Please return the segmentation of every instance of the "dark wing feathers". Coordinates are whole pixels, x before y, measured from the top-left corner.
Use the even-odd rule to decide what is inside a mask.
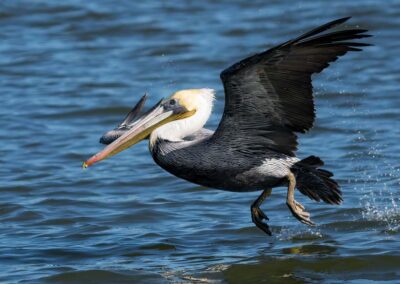
[[[293,156],[297,146],[297,137],[295,132],[304,133],[313,126],[315,112],[312,91],[311,75],[320,72],[339,57],[350,51],[359,51],[361,47],[370,45],[365,43],[352,42],[348,40],[369,37],[364,29],[351,29],[322,33],[346,21],[350,18],[342,18],[323,25],[294,39],[273,48],[240,61],[223,71],[221,75],[225,91],[225,107],[223,117],[214,136],[214,142],[228,143],[231,148],[244,152],[252,151],[252,155],[259,151],[265,151],[265,148]]]
[[[319,34],[329,29],[331,29],[345,22],[351,18],[352,17],[345,17],[327,23],[316,28],[296,38],[285,43],[283,44],[290,44],[298,42],[306,38],[309,38],[317,34]]]

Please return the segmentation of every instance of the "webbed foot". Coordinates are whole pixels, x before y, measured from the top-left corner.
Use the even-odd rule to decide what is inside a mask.
[[[272,234],[267,223],[263,222],[263,220],[269,220],[269,219],[266,215],[259,207],[251,206],[251,210],[252,220],[253,222],[256,226],[267,234],[271,236]]]
[[[265,199],[267,197],[271,194],[272,190],[273,189],[267,189],[263,191],[263,192],[254,202],[251,206],[251,214],[253,223],[260,229],[266,233],[267,234],[271,236],[272,234],[267,223],[263,222],[263,220],[269,220],[269,219],[265,213],[259,208],[262,203]]]
[[[288,199],[287,204],[293,216],[301,222],[307,225],[311,226],[315,226],[315,223],[310,220],[310,213],[305,211],[305,207],[294,199],[293,198],[290,202]]]

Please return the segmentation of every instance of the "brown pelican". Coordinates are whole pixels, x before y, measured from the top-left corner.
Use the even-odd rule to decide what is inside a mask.
[[[259,207],[271,193],[273,187],[288,186],[286,203],[293,215],[304,224],[314,225],[304,207],[294,199],[295,188],[313,200],[334,204],[341,204],[342,198],[338,183],[332,178],[333,173],[320,168],[324,162],[315,155],[302,159],[296,158],[297,140],[296,133],[303,133],[312,128],[315,116],[311,78],[312,74],[320,72],[339,57],[350,51],[360,51],[362,47],[370,44],[355,42],[351,40],[369,37],[364,29],[349,29],[329,31],[334,27],[347,21],[349,17],[330,22],[270,49],[241,60],[223,71],[220,76],[225,90],[225,102],[224,113],[217,129],[213,131],[203,128],[211,113],[215,92],[210,89],[195,89],[178,91],[169,98],[162,100],[146,113],[137,118],[145,101],[145,95],[117,128],[107,133],[100,139],[101,143],[110,145],[84,163],[84,168],[112,156],[145,139],[149,138],[149,148],[153,158],[158,165],[175,176],[206,187],[239,192],[264,190],[251,206],[252,220],[258,228],[271,235],[269,227],[264,220],[269,220],[267,216]]]

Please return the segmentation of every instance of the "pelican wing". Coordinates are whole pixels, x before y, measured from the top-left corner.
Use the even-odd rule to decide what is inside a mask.
[[[273,48],[245,59],[224,70],[220,75],[225,89],[225,107],[222,119],[214,135],[215,140],[229,145],[232,150],[236,150],[254,155],[258,152],[263,152],[266,148],[293,156],[297,148],[297,139],[296,132],[304,133],[313,126],[315,111],[312,92],[311,74],[320,72],[339,57],[350,51],[361,51],[360,47],[370,45],[365,43],[349,42],[350,40],[368,37],[364,29],[350,29],[325,33],[324,32],[344,22],[350,18],[343,18],[328,23],[308,32],[297,38],[286,42]]]

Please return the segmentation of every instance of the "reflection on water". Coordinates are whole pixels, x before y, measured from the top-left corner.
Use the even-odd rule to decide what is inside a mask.
[[[337,250],[335,248],[330,246],[316,245],[303,245],[305,246],[284,248],[282,251],[283,254],[289,254],[306,255],[310,255],[319,254],[323,255],[332,254]]]
[[[360,279],[360,282],[353,283],[361,283],[367,279],[379,282],[382,278],[382,273],[386,273],[385,278],[386,281],[398,281],[398,275],[394,271],[398,270],[398,264],[400,257],[396,256],[380,256],[364,255],[357,257],[322,257],[317,260],[297,257],[293,258],[277,258],[272,259],[266,258],[259,260],[257,264],[245,264],[233,265],[223,272],[225,278],[228,283],[336,283],[340,282],[351,283],[353,279]]]
[[[196,1],[141,2],[85,1],[18,1],[3,1],[0,11],[1,34],[0,55],[1,92],[0,165],[1,186],[0,203],[0,283],[339,283],[365,283],[369,281],[394,283],[400,279],[399,205],[400,169],[399,165],[400,69],[398,29],[400,12],[398,1],[366,1],[362,3],[340,0],[334,2],[318,1]],[[319,226],[310,228],[296,221],[286,208],[284,189],[276,189],[262,207],[271,219],[272,237],[267,237],[251,224],[249,208],[257,193],[229,193],[200,187],[175,178],[157,167],[149,155],[146,143],[142,143],[129,150],[86,171],[80,169],[81,162],[102,147],[97,142],[102,133],[116,125],[144,92],[150,92],[149,105],[181,88],[208,87],[217,89],[217,102],[208,126],[213,129],[218,123],[223,106],[223,90],[218,76],[220,71],[244,56],[281,42],[323,22],[353,14],[350,24],[370,29],[374,37],[369,40],[376,45],[361,52],[348,55],[314,78],[317,109],[315,129],[300,137],[300,157],[316,154],[321,157],[342,185],[345,202],[340,207],[312,202],[297,194]]]

